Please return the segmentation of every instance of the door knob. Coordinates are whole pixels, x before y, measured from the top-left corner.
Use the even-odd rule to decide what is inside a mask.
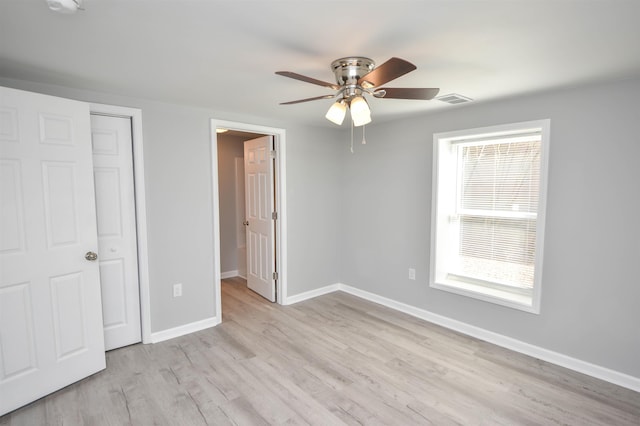
[[[249,224],[249,222],[245,220],[244,222],[243,220],[243,225],[248,226]]]
[[[91,261],[95,261],[98,257],[97,253],[89,251],[85,255],[85,259]]]

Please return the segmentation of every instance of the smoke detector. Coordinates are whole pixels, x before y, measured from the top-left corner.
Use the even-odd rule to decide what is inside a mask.
[[[48,7],[52,10],[59,13],[68,14],[73,14],[78,10],[82,10],[82,0],[46,0]]]

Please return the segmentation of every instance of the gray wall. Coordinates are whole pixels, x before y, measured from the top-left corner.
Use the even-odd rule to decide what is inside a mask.
[[[238,220],[236,208],[236,194],[235,161],[235,157],[243,157],[244,153],[244,148],[243,141],[248,138],[221,134],[217,134],[218,162],[218,175],[220,222],[220,268],[222,273],[232,271],[238,270],[238,253],[237,234]]]
[[[303,127],[287,127],[287,169],[288,235],[289,239],[288,256],[289,273],[288,295],[294,295],[341,281],[338,268],[341,237],[339,230],[342,212],[340,208],[339,189],[343,183],[342,156],[347,154],[345,140],[340,129],[318,129],[314,132],[309,132]],[[319,119],[324,120],[321,115]]]
[[[340,278],[343,283],[535,345],[640,378],[640,280],[637,267],[640,262],[640,117],[638,104],[640,80],[629,80],[454,108],[442,113],[376,124],[367,128],[367,144],[354,155],[341,156],[343,175],[341,197]],[[539,316],[450,293],[428,287],[432,180],[432,139],[433,133],[545,118],[551,118],[551,139],[547,218],[541,310]],[[416,267],[417,281],[407,280],[408,267]]]
[[[206,319],[215,315],[213,225],[210,126],[211,118],[287,129],[287,185],[289,217],[288,237],[289,259],[288,278],[290,295],[338,281],[336,248],[337,242],[338,211],[335,206],[337,178],[334,172],[337,145],[331,129],[299,126],[285,121],[276,122],[260,118],[70,88],[9,79],[0,78],[0,84],[9,87],[85,101],[138,108],[142,109],[144,148],[151,310],[151,331],[156,332]],[[183,297],[172,298],[172,284],[183,282]],[[325,211],[319,206],[330,206]]]
[[[459,107],[440,113],[376,123],[367,127],[367,146],[356,145],[356,155],[348,152],[348,128],[314,128],[215,111],[5,79],[0,79],[2,85],[83,100],[141,108],[143,112],[151,293],[152,331],[158,331],[214,316],[211,177],[209,119],[216,118],[287,129],[288,267],[289,296],[340,282],[582,360],[640,378],[640,311],[637,307],[640,295],[637,266],[640,262],[640,223],[636,220],[640,206],[640,166],[640,120],[637,103],[640,93],[640,80],[629,80]],[[535,315],[428,288],[433,133],[543,118],[551,118],[551,149],[547,221],[541,314]],[[183,298],[171,298],[171,285],[179,280],[185,285]],[[416,267],[417,281],[407,280],[408,267]]]

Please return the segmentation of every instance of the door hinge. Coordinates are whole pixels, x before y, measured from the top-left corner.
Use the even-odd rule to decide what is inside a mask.
[[[277,220],[278,217],[277,212],[272,212],[272,218],[273,220]]]
[[[278,278],[278,273],[279,272],[275,271],[273,273],[273,280],[276,280],[277,282]]]
[[[270,154],[272,159],[275,159],[277,155],[277,151],[275,150],[271,150]]]

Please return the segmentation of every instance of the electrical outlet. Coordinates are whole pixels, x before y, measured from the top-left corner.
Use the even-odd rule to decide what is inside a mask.
[[[408,274],[408,278],[411,280],[415,280],[416,278],[416,273],[415,269],[411,268],[409,268]]]
[[[182,296],[182,283],[177,283],[173,285],[173,297],[178,297]]]

